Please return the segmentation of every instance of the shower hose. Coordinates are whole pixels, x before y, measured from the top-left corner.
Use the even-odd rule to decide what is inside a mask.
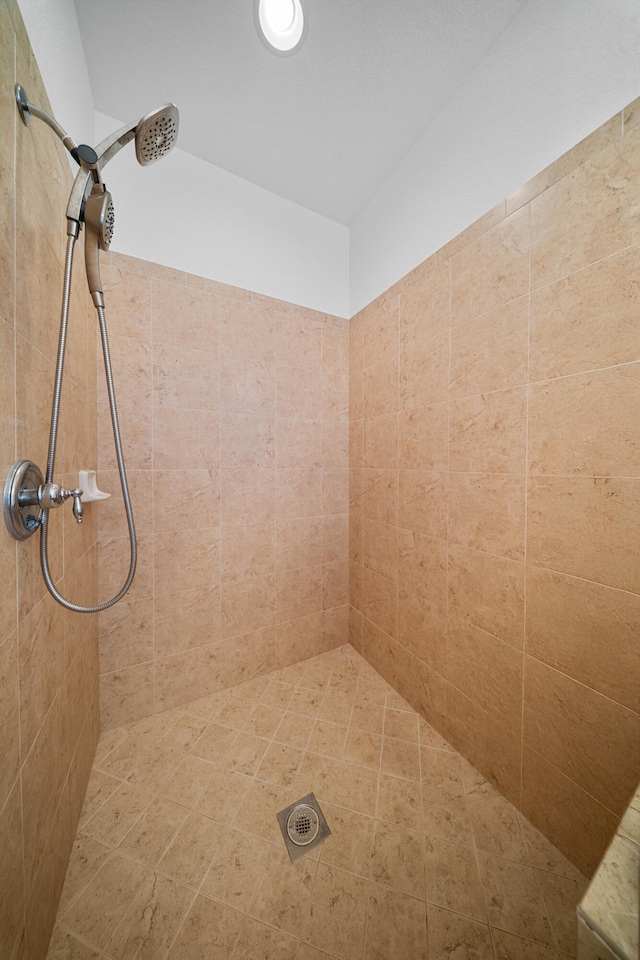
[[[47,588],[56,601],[70,611],[81,613],[97,613],[114,605],[126,594],[134,577],[137,560],[137,548],[135,530],[123,456],[113,381],[105,313],[102,306],[96,305],[99,323],[111,419],[119,474],[128,526],[130,543],[130,567],[125,583],[117,594],[106,602],[93,606],[83,606],[68,601],[57,590],[50,572],[48,554],[48,509],[43,510],[41,525],[40,556],[42,571]],[[67,333],[73,257],[78,230],[73,228],[75,221],[70,225],[66,251],[63,295],[53,401],[45,482],[53,482],[62,382]]]

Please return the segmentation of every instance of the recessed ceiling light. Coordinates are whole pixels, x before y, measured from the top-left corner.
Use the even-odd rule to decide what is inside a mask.
[[[288,55],[294,53],[302,43],[305,33],[305,20],[301,0],[254,0],[254,14],[258,31],[261,37],[271,51],[281,55]]]

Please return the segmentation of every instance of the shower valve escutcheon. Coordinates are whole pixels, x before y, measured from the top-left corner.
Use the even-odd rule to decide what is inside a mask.
[[[41,471],[36,464],[28,460],[18,460],[10,469],[6,478],[3,496],[3,510],[6,527],[15,540],[25,540],[40,528],[42,519],[42,512],[62,505],[68,498],[73,498],[73,513],[77,522],[81,524],[84,513],[84,506],[80,499],[83,493],[81,489],[67,489],[53,482],[45,482]]]

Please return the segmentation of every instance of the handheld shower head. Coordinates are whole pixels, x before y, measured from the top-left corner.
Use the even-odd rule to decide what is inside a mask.
[[[178,136],[179,116],[177,107],[170,103],[149,113],[136,123],[125,126],[102,141],[91,153],[97,156],[96,162],[89,165],[85,163],[77,175],[72,189],[67,208],[68,229],[78,229],[79,222],[84,220],[87,228],[85,236],[85,255],[89,288],[95,304],[103,306],[102,289],[99,268],[99,249],[107,250],[112,237],[114,218],[111,197],[105,189],[100,176],[102,168],[127,144],[135,137],[136,155],[141,166],[147,166],[169,153],[175,144]]]

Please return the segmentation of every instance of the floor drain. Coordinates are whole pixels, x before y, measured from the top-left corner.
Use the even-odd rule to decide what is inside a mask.
[[[293,862],[325,839],[331,833],[313,792],[278,813],[277,817],[290,858]]]

